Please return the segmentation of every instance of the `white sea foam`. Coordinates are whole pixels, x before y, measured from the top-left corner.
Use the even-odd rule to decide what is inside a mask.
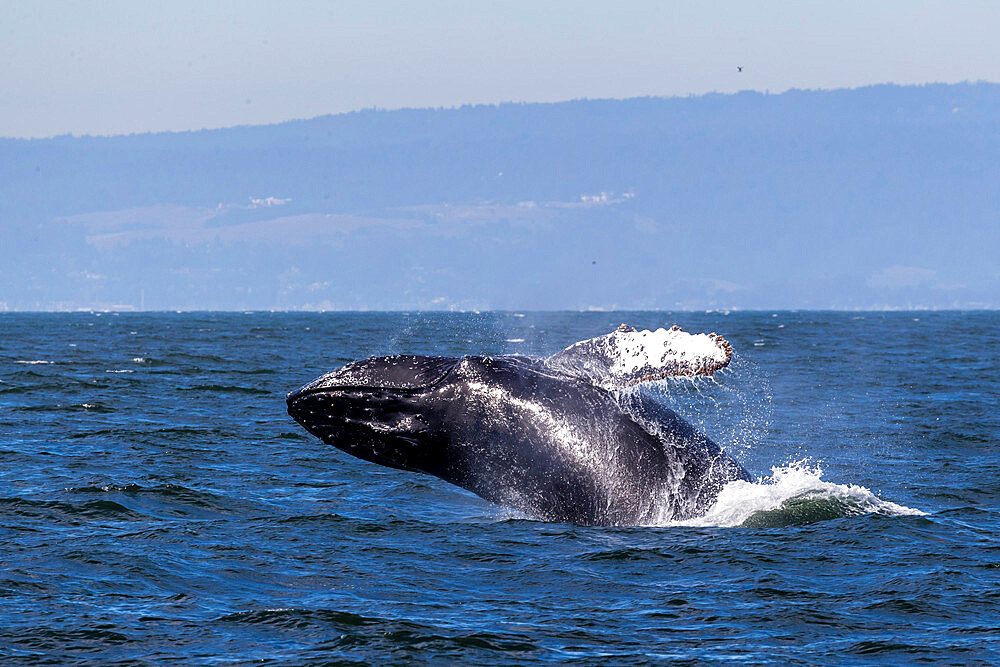
[[[44,365],[53,364],[54,362],[46,360],[17,360],[14,362],[18,364],[31,365]]]
[[[513,343],[521,343],[525,342],[525,339],[521,338],[510,338],[506,339],[506,342]]]
[[[783,466],[772,468],[772,475],[754,482],[734,481],[727,484],[720,493],[714,504],[704,516],[682,521],[668,522],[664,525],[733,527],[745,524],[754,519],[763,525],[769,523],[760,520],[769,513],[787,512],[787,516],[774,516],[772,525],[800,523],[826,518],[873,513],[887,515],[924,515],[922,511],[881,499],[865,487],[852,484],[843,485],[821,480],[822,469],[806,460]],[[796,513],[796,507],[803,507],[811,501],[818,501],[812,509],[813,519]]]

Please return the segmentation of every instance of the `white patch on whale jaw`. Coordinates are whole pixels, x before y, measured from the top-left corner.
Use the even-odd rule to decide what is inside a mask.
[[[598,385],[610,388],[623,387],[673,376],[711,375],[728,364],[732,357],[732,347],[723,337],[716,334],[688,334],[675,325],[669,329],[646,330],[640,331],[623,324],[615,332],[576,343],[548,359],[548,364],[568,373],[585,377]]]

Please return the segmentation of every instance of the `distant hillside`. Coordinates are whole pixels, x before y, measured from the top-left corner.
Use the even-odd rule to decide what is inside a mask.
[[[0,141],[0,309],[54,309],[86,307],[205,308],[751,308],[1000,307],[1000,85],[982,83],[704,96],[465,107],[457,109],[368,111],[265,126],[182,133]]]

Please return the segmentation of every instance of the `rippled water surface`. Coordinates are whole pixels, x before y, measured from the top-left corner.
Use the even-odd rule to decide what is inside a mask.
[[[0,656],[14,662],[301,663],[338,661],[661,663],[665,661],[777,663],[997,663],[1000,657],[1000,315],[992,313],[767,313],[347,314],[0,314]],[[718,331],[734,343],[735,362],[713,380],[673,380],[649,389],[735,455],[761,482],[737,490],[700,525],[600,529],[540,522],[508,512],[437,479],[368,464],[320,443],[285,415],[284,394],[338,365],[376,353],[549,354],[571,343],[607,332],[623,321],[645,329],[678,323],[688,331]]]

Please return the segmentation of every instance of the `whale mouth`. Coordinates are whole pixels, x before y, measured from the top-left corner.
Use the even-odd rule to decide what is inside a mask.
[[[373,357],[346,365],[319,378],[288,394],[286,398],[288,405],[305,396],[318,393],[354,391],[392,391],[406,393],[423,391],[441,382],[459,362],[457,358],[409,355],[395,355],[386,357]]]

